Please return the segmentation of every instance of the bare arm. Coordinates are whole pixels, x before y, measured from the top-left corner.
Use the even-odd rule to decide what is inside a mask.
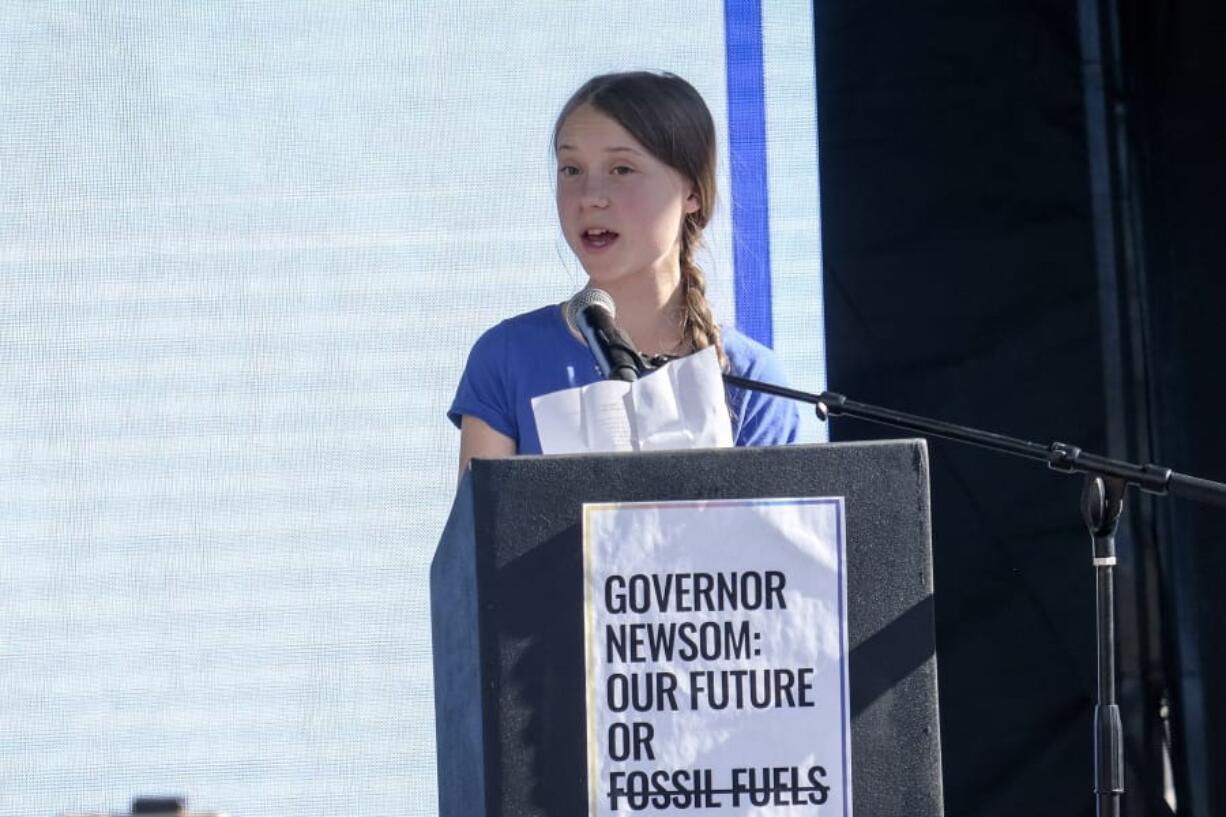
[[[516,453],[516,445],[513,439],[494,429],[482,420],[474,416],[464,415],[462,419],[459,473],[461,479],[468,466],[470,460],[475,457],[484,458],[511,456]]]

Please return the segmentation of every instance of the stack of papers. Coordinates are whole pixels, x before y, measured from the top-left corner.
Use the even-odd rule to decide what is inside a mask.
[[[696,353],[673,361],[635,382],[603,381],[534,398],[532,405],[543,453],[551,454],[641,451],[695,448],[732,447],[733,439],[722,376],[713,346]]]

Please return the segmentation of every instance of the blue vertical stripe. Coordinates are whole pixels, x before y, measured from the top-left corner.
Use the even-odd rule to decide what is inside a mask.
[[[735,304],[738,329],[767,346],[773,345],[768,189],[766,163],[766,140],[761,11],[760,0],[725,0],[725,38],[731,190]]]

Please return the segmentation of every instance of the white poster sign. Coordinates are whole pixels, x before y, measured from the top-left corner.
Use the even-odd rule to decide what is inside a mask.
[[[584,505],[584,533],[589,815],[700,813],[704,815],[851,815],[845,566],[842,497]]]

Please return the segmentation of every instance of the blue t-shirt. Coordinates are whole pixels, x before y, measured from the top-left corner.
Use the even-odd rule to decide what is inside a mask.
[[[505,320],[485,332],[473,346],[448,416],[458,428],[464,415],[475,416],[516,442],[518,454],[540,454],[541,447],[531,406],[534,397],[603,380],[602,375],[586,345],[568,331],[560,305],[551,305]],[[782,444],[796,442],[800,421],[795,404],[790,400],[728,386],[726,390],[733,427],[733,438],[737,446]],[[781,368],[771,350],[733,329],[722,328],[722,338],[731,374],[778,385],[786,385]]]

